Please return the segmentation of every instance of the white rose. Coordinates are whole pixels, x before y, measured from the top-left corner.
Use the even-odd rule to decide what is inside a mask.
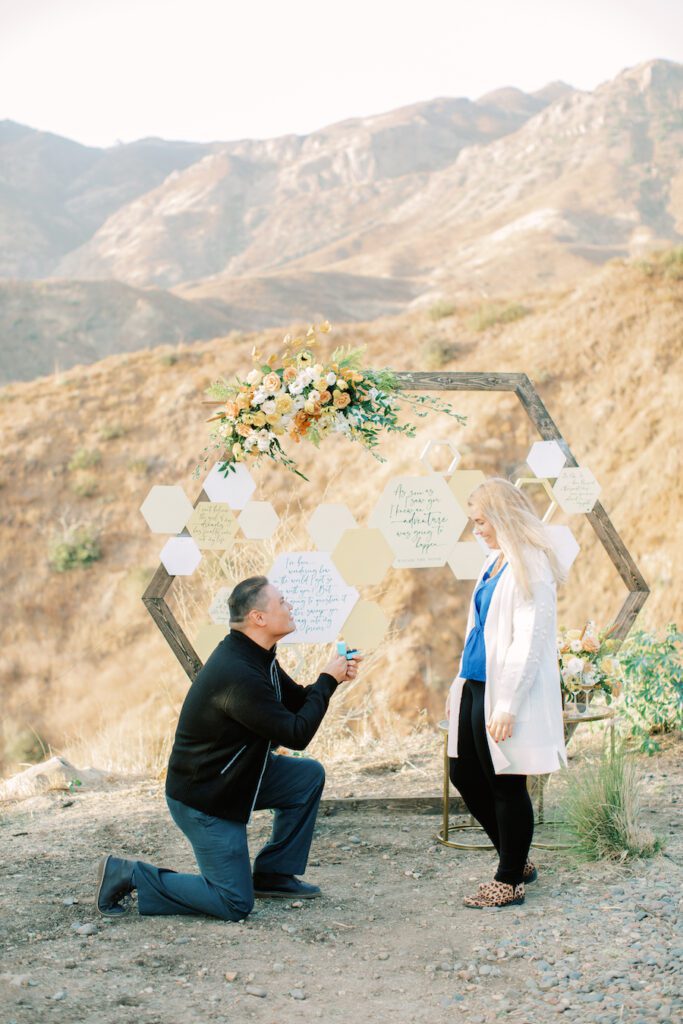
[[[574,657],[567,660],[565,667],[566,671],[571,675],[579,675],[583,672],[584,662],[582,659]]]
[[[581,646],[581,641],[577,639],[570,642],[570,648],[573,652],[577,653],[581,650],[582,644]]]
[[[318,401],[320,398],[320,392],[312,388],[308,395],[308,399],[314,401]]]
[[[264,401],[262,405],[262,410],[266,415],[270,415],[276,412],[276,403],[274,399],[269,399]]]
[[[335,372],[329,372],[325,378],[327,385],[331,386],[335,384],[337,379]]]
[[[250,385],[255,386],[259,384],[263,378],[263,375],[261,371],[257,369],[254,369],[247,375],[246,380]]]
[[[299,394],[295,398],[293,402],[293,410],[298,411],[305,407],[306,399],[303,395]]]
[[[263,388],[259,387],[255,392],[253,398],[251,402],[251,407],[256,407],[262,404],[266,400],[268,396],[266,392]]]

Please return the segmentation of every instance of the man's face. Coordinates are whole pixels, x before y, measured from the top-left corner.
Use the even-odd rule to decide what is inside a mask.
[[[274,585],[270,584],[265,589],[263,595],[263,606],[259,611],[259,625],[263,625],[274,638],[284,637],[296,629],[296,625],[292,616],[292,606]]]

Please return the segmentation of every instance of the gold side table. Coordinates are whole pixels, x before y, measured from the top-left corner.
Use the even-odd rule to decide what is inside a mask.
[[[485,834],[480,825],[469,815],[469,823],[451,825],[449,821],[449,807],[450,797],[449,786],[450,782],[449,773],[448,746],[448,720],[443,720],[438,723],[438,728],[444,735],[443,760],[443,781],[442,826],[435,837],[441,844],[451,848],[466,850],[493,850],[493,846],[490,842],[482,843],[463,843],[449,839],[452,832],[459,832],[478,831]]]

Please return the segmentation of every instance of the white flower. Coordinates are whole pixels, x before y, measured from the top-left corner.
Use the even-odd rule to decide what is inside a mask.
[[[257,442],[259,451],[264,452],[268,452],[270,448],[271,443],[271,439],[268,432],[263,432],[263,431],[259,433],[258,442]]]
[[[255,392],[252,400],[250,404],[252,407],[256,407],[262,404],[268,397],[267,392],[260,386]]]
[[[297,378],[289,384],[288,389],[291,395],[300,395],[304,388],[304,384],[298,380],[300,379]]]
[[[250,450],[257,445],[258,439],[255,433],[252,433],[243,439],[242,443],[245,450]]]
[[[371,387],[368,392],[369,397],[373,402],[377,398],[379,394],[379,390],[375,387]]]
[[[577,639],[570,642],[570,648],[572,652],[578,653],[582,647],[581,640]]]
[[[320,398],[320,392],[314,389],[312,389],[308,394],[308,399],[314,401],[318,401]]]
[[[257,369],[253,369],[246,377],[246,381],[251,385],[255,386],[259,384],[263,378],[263,375],[261,371]]]
[[[329,372],[325,379],[326,383],[330,386],[334,385],[337,379],[335,372]]]
[[[294,411],[298,411],[305,407],[306,399],[303,395],[299,394],[294,399],[293,403],[293,407]]]
[[[350,426],[347,420],[341,412],[337,412],[335,418],[333,428],[334,432],[338,433],[347,434],[350,432]]]
[[[300,372],[299,377],[303,380],[304,386],[310,384],[317,376],[313,367],[308,367]]]
[[[264,401],[262,405],[262,410],[266,415],[270,415],[276,412],[276,403],[274,399],[269,399]]]
[[[572,675],[579,675],[582,673],[584,666],[584,661],[580,658],[573,657],[568,659],[565,666],[567,672]]]

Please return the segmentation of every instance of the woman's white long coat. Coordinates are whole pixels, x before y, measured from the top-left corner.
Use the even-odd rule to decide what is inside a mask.
[[[505,569],[493,593],[484,628],[486,656],[485,714],[487,722],[494,710],[514,714],[513,736],[497,744],[486,731],[495,773],[542,774],[553,772],[566,763],[559,669],[556,642],[556,586],[547,556],[539,549],[527,547],[525,558],[529,570],[532,593],[530,598],[525,597],[513,574],[511,564]],[[461,656],[460,669],[450,689],[448,755],[457,758],[459,709],[464,682]],[[475,587],[500,553],[496,550],[486,559]],[[468,614],[466,638],[474,624],[474,593]]]

